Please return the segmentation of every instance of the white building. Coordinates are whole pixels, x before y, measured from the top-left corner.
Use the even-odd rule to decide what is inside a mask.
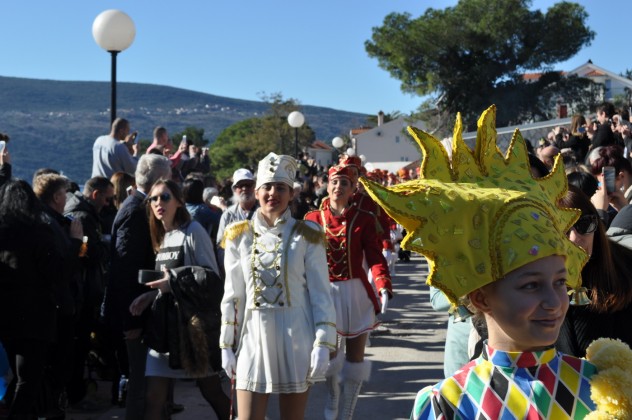
[[[403,117],[384,123],[383,118],[384,114],[380,111],[378,115],[378,126],[370,129],[352,130],[350,134],[357,155],[365,157],[365,166],[377,169],[383,169],[392,172],[397,172],[397,170],[417,160],[421,159],[421,151],[419,147],[407,132],[405,127],[412,125],[421,129],[425,129],[424,123],[420,122],[412,124]]]

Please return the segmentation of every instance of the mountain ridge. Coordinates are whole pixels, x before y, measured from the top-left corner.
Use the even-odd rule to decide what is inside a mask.
[[[63,171],[72,180],[83,184],[90,177],[92,162],[92,145],[96,137],[109,132],[110,114],[110,82],[63,81],[0,76],[0,131],[11,135],[10,147],[14,176],[30,181],[34,171],[44,166]],[[117,86],[117,116],[127,118],[142,140],[151,140],[154,126],[163,125],[171,133],[179,132],[190,126],[203,128],[210,143],[227,127],[245,119],[264,115],[270,107],[264,102],[230,98],[174,87],[151,84],[119,82]],[[367,115],[330,108],[304,105],[300,108],[306,117],[306,122],[315,131],[317,139],[329,143],[333,137],[345,134],[352,128],[366,124]]]

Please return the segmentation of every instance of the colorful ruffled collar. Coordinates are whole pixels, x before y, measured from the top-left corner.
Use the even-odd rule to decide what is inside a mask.
[[[494,349],[485,342],[485,346],[482,355],[482,357],[497,366],[511,368],[528,368],[539,365],[548,363],[555,358],[557,352],[555,348],[553,347],[539,351],[527,352],[511,352]]]

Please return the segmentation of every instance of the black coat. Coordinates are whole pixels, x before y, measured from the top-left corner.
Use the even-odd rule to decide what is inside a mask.
[[[108,248],[102,239],[101,221],[95,207],[79,192],[67,193],[67,202],[64,211],[64,215],[69,215],[81,221],[83,229],[84,235],[88,237],[87,250],[87,255],[81,259],[81,284],[83,289],[81,293],[85,304],[90,311],[100,306],[102,301],[106,280],[106,275],[109,265],[109,256]]]
[[[59,285],[54,290],[57,306],[62,314],[67,315],[72,315],[76,314],[82,301],[80,283],[80,273],[81,265],[79,254],[82,241],[78,239],[70,237],[69,232],[70,220],[48,206],[44,204],[44,221],[50,227],[54,234],[55,246],[60,255],[60,265],[62,270],[61,281]]]
[[[144,195],[136,190],[133,195],[127,198],[121,206],[113,223],[110,254],[111,254],[111,261],[108,285],[103,306],[103,314],[105,322],[112,327],[120,331],[142,328],[144,324],[144,317],[132,316],[129,311],[129,306],[135,298],[147,291],[147,287],[138,283],[138,272],[142,269],[154,269],[155,263],[155,254],[152,247]]]
[[[169,352],[169,363],[171,368],[182,368],[192,376],[203,376],[209,372],[209,367],[214,371],[221,370],[221,355],[219,345],[221,318],[220,304],[223,296],[223,281],[217,274],[208,268],[196,266],[184,266],[170,270],[171,276],[169,282],[172,292],[159,295],[152,306],[152,312],[144,338],[145,343],[151,348],[162,353]]]
[[[56,312],[53,288],[61,282],[60,258],[51,229],[45,224],[30,225],[13,223],[9,225],[0,225],[0,339],[32,339],[52,341],[56,333]]]

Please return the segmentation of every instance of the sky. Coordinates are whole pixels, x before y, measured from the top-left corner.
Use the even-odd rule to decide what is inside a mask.
[[[300,105],[310,105],[375,115],[378,111],[410,113],[423,102],[423,98],[400,92],[400,83],[379,67],[376,59],[368,58],[363,42],[370,39],[373,27],[381,26],[386,15],[392,12],[407,12],[417,18],[429,7],[440,9],[455,5],[457,0],[323,0],[313,1],[249,0],[88,0],[1,0],[0,7],[3,35],[0,39],[0,76],[71,81],[110,81],[110,55],[98,46],[92,37],[92,23],[101,12],[110,9],[121,9],[133,19],[137,36],[129,48],[117,56],[117,78],[119,82],[148,83],[182,88],[236,99],[261,100],[262,95],[281,94],[284,99],[295,99]],[[589,13],[588,26],[597,33],[591,45],[582,49],[574,58],[554,66],[558,70],[571,70],[592,59],[594,64],[619,74],[632,67],[632,61],[628,53],[630,32],[628,22],[632,14],[632,0],[585,0],[579,1]],[[533,0],[531,9],[545,10],[555,2],[551,0]]]

